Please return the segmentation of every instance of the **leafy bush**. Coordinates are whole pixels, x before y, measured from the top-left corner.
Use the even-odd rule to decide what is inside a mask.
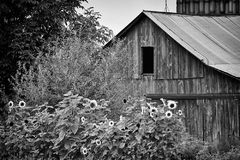
[[[199,152],[196,157],[197,160],[239,160],[240,158],[240,146],[232,145],[228,146],[231,147],[227,150],[222,151],[217,147],[213,145],[215,144],[211,144],[206,147],[204,147],[204,149],[200,151]]]
[[[238,146],[239,147],[235,147],[233,148],[229,151],[224,154],[223,159],[224,160],[239,160],[240,158],[240,147]]]
[[[224,150],[220,150],[224,147],[222,145],[226,144],[225,143],[216,145],[216,143],[214,142],[205,142],[201,141],[196,138],[192,137],[187,134],[184,136],[183,137],[182,142],[179,144],[177,148],[178,148],[179,154],[178,152],[180,158],[186,160],[236,160],[240,159],[240,148],[239,143],[236,143],[240,140],[233,142],[229,142],[228,146],[226,147],[225,145]]]
[[[205,145],[204,144],[203,142],[195,138],[190,136],[187,134],[186,133],[183,137],[183,141],[178,146],[179,152],[179,156],[180,154],[181,159],[191,160],[195,160],[197,155],[198,155],[199,151],[203,150]]]
[[[123,42],[116,43],[113,47],[104,50],[94,43],[83,41],[82,39],[74,37],[76,38],[70,38],[59,44],[61,42],[58,42],[48,49],[52,53],[45,56],[39,56],[36,58],[35,65],[29,67],[23,64],[19,64],[19,69],[13,81],[14,89],[17,95],[17,99],[25,99],[30,104],[40,104],[47,101],[51,104],[55,104],[61,99],[63,94],[70,90],[83,96],[95,99],[105,98],[114,101],[119,99],[115,97],[121,97],[129,94],[127,89],[130,84],[128,75],[130,75],[131,69],[131,64],[128,59],[129,59],[126,49],[123,44]]]
[[[5,156],[9,159],[145,159],[179,159],[178,144],[182,143],[182,136],[186,133],[182,119],[182,111],[176,111],[176,102],[162,100],[162,104],[153,103],[146,99],[142,98],[135,98],[129,97],[122,102],[123,110],[118,120],[111,119],[111,108],[112,103],[103,99],[97,101],[88,99],[81,96],[72,94],[72,92],[68,92],[62,100],[55,106],[51,106],[46,103],[39,106],[25,106],[25,102],[21,101],[15,106],[11,101],[9,104],[9,116],[7,122],[7,126],[2,134],[6,148],[6,152]]]

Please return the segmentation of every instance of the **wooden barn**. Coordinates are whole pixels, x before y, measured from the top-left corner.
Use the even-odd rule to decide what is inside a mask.
[[[196,0],[192,1],[186,0],[177,0],[177,13],[171,13],[148,11],[144,11],[140,14],[115,37],[120,38],[125,38],[128,51],[133,63],[133,90],[150,98],[158,100],[162,98],[177,100],[179,105],[184,111],[186,118],[186,126],[189,133],[205,141],[223,141],[233,139],[240,139],[240,14],[240,1],[228,0],[230,1],[210,0]],[[106,46],[112,43],[110,41]]]

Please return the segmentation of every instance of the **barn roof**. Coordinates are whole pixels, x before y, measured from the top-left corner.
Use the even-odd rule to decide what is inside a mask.
[[[201,60],[207,65],[231,75],[240,78],[240,16],[233,15],[221,16],[199,16],[185,15],[173,13],[166,13],[150,11],[143,11],[140,15],[121,31],[116,37],[121,37],[136,23],[142,18],[140,17],[146,16],[150,19],[170,36],[177,42],[195,56]]]

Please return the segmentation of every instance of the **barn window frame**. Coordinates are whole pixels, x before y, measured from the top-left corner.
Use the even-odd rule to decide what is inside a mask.
[[[141,46],[141,74],[144,75],[154,75],[155,69],[155,63],[154,56],[155,58],[154,53],[154,47],[152,46]],[[148,55],[148,56],[145,55],[149,54]],[[148,65],[151,64],[151,66]]]

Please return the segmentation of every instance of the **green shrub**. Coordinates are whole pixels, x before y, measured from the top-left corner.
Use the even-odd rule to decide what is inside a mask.
[[[183,138],[182,142],[178,145],[178,151],[181,158],[181,159],[192,160],[196,160],[196,157],[200,151],[204,150],[205,145],[204,142],[201,141],[196,138],[192,137],[188,134],[186,133],[183,137]]]
[[[161,159],[179,159],[178,144],[182,143],[182,136],[186,133],[182,119],[182,111],[176,111],[176,102],[163,100],[164,104],[157,104],[143,98],[134,98],[130,97],[122,102],[123,110],[118,120],[111,119],[111,108],[112,103],[103,99],[97,101],[88,99],[78,95],[74,95],[69,91],[57,105],[53,106],[48,105],[47,103],[39,106],[25,106],[25,102],[20,102],[19,105],[15,105],[9,104],[9,116],[7,122],[7,127],[4,131],[6,152],[8,159],[95,159]]]
[[[43,56],[39,55],[36,59],[34,65],[30,66],[23,64],[19,64],[19,68],[17,73],[13,80],[13,85],[17,96],[16,99],[23,99],[30,104],[41,104],[47,101],[50,104],[55,104],[61,99],[63,94],[70,90],[83,96],[95,99],[102,99],[100,98],[108,99],[115,102],[121,97],[125,97],[129,94],[130,78],[132,68],[131,67],[131,62],[129,62],[129,53],[128,55],[122,41],[115,44],[111,47],[103,50],[100,46],[92,42],[87,42],[79,38],[73,37],[75,38],[70,38],[52,45],[48,49],[50,53]]]
[[[223,159],[224,160],[239,160],[240,158],[240,146],[236,147],[235,147],[231,149],[231,150],[224,154],[225,155]]]
[[[239,160],[240,158],[240,148],[239,146],[237,147],[232,147],[229,151],[221,152],[217,151],[213,152],[210,152],[209,149],[205,149],[204,151],[200,151],[197,156],[197,160]]]
[[[181,143],[178,145],[179,157],[180,155],[181,159],[188,160],[236,160],[240,159],[240,148],[239,144],[237,140],[234,141],[236,142],[228,142],[228,145],[224,147],[223,145],[226,143],[221,143],[217,145],[213,142],[203,142],[186,134],[183,139]],[[224,149],[224,150],[221,149],[225,148]]]

